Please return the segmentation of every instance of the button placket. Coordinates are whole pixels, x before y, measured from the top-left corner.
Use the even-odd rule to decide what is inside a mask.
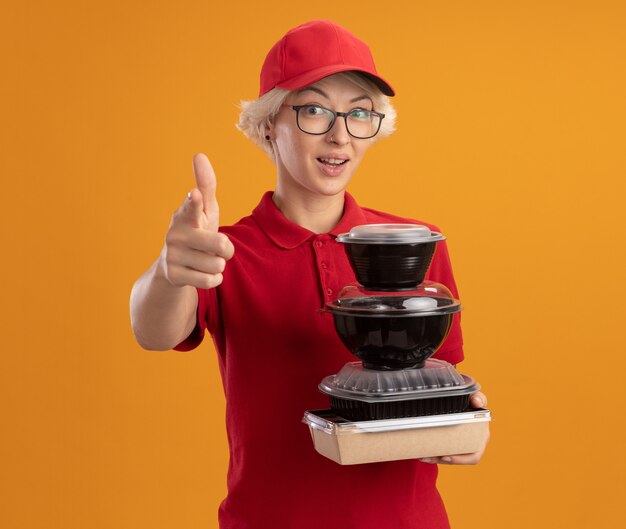
[[[333,299],[335,293],[332,287],[331,272],[330,265],[331,261],[329,240],[327,235],[321,236],[313,242],[313,248],[314,250],[322,294],[324,303]]]

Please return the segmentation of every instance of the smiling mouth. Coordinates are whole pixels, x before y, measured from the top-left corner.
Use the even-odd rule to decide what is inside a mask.
[[[333,167],[344,165],[348,160],[343,160],[331,158],[317,158],[318,161],[326,165]]]

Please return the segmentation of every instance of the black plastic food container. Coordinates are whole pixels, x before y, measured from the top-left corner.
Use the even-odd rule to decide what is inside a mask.
[[[409,224],[371,224],[354,227],[350,232],[339,235],[337,241],[345,244],[345,250],[358,282],[368,289],[383,291],[412,289],[423,281],[435,251],[436,242],[446,239],[440,234],[432,231],[425,226]]]
[[[352,421],[387,419],[456,413],[464,411],[469,407],[470,394],[463,395],[435,397],[427,399],[420,399],[399,401],[371,403],[337,397],[330,397],[330,407],[339,416]]]
[[[346,364],[338,374],[326,377],[320,384],[319,389],[330,397],[331,409],[338,415],[351,421],[389,419],[464,412],[469,407],[470,395],[481,387],[471,378],[458,372],[451,364],[437,359],[429,359],[422,370],[409,369],[400,371],[381,371],[369,369],[357,362]]]
[[[343,289],[340,293],[338,299],[326,305],[326,310],[332,314],[336,331],[344,345],[357,357],[362,360],[365,367],[380,370],[415,368],[421,368],[427,358],[431,357],[444,341],[450,329],[454,313],[461,310],[460,304],[443,285],[428,281],[409,292],[380,293],[365,291],[358,286],[352,285]]]
[[[368,368],[384,369],[422,368],[427,358],[431,357],[445,339],[452,324],[453,314],[442,314],[393,317],[395,316],[381,317],[335,313],[333,315],[335,328],[341,340],[351,353],[363,361],[364,366]]]

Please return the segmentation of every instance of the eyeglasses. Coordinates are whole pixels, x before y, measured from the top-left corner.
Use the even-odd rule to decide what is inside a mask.
[[[298,128],[303,132],[314,135],[321,135],[327,133],[333,126],[338,116],[345,119],[347,132],[353,137],[359,139],[368,139],[373,137],[379,132],[384,114],[366,109],[356,108],[348,112],[336,112],[318,105],[285,105],[284,106],[292,109],[297,112],[296,119]]]

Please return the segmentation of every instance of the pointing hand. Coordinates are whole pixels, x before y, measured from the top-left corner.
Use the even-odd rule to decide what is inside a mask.
[[[196,188],[192,189],[183,203],[173,216],[165,240],[165,244],[162,254],[166,278],[174,286],[193,286],[199,288],[213,288],[221,284],[226,263],[233,255],[234,247],[226,235],[218,232],[219,222],[219,208],[216,197],[216,176],[208,159],[203,153],[194,155],[193,164],[196,183]]]

